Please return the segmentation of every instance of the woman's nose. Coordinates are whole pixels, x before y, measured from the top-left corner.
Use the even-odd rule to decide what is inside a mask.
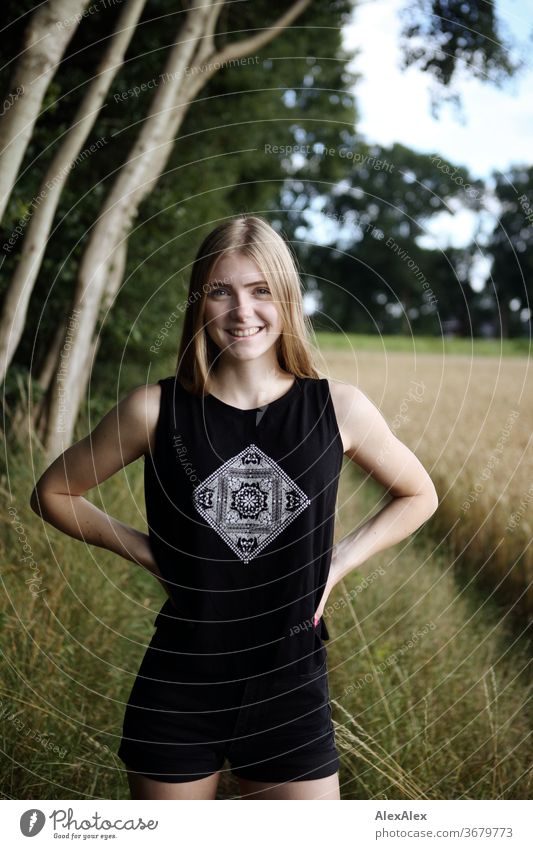
[[[251,314],[251,307],[249,298],[245,292],[241,293],[242,294],[236,293],[233,297],[233,301],[231,309],[231,314],[235,317],[243,318]]]

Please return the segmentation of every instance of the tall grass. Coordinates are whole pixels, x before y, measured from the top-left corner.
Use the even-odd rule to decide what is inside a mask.
[[[125,704],[145,649],[153,632],[153,620],[166,597],[160,585],[145,570],[104,550],[73,540],[44,522],[31,511],[28,504],[35,477],[22,444],[8,447],[9,469],[2,477],[3,512],[6,533],[2,535],[3,591],[1,621],[3,668],[0,696],[3,710],[0,726],[3,753],[0,784],[4,798],[129,798],[122,763],[116,756]],[[145,529],[142,470],[142,461],[129,466],[87,496],[112,515]],[[20,559],[28,555],[18,538],[24,534],[38,568],[40,584],[35,583],[35,573]],[[16,523],[12,522],[8,508],[16,509]],[[33,579],[33,595],[26,580]],[[42,467],[36,452],[33,460]]]
[[[398,438],[412,449],[430,473],[439,494],[440,505],[432,520],[435,542],[445,542],[461,580],[477,582],[488,593],[513,610],[513,615],[522,623],[531,623],[533,611],[533,548],[531,544],[533,528],[533,486],[531,474],[531,452],[533,437],[533,373],[526,358],[490,358],[414,356],[403,353],[383,354],[356,350],[328,352],[323,369],[330,376],[359,386],[381,410]]]
[[[354,351],[376,352],[384,355],[399,352],[410,352],[414,355],[427,354],[436,354],[442,356],[454,355],[503,357],[512,356],[526,357],[531,352],[531,341],[526,337],[506,339],[462,338],[451,338],[432,336],[416,336],[410,337],[399,335],[365,334],[347,334],[336,332],[316,332],[316,341],[320,348],[328,353]]]
[[[341,772],[342,791],[345,798],[529,798],[532,790],[531,692],[530,655],[525,638],[519,636],[502,610],[472,586],[464,587],[456,580],[450,555],[443,546],[436,553],[430,537],[431,521],[417,534],[375,557],[349,575],[328,598],[330,642],[328,646],[330,685],[338,748],[343,752]],[[358,489],[360,477],[351,464],[344,468],[340,487],[338,537],[357,526],[377,505],[371,488]]]
[[[495,509],[475,537],[472,569],[465,567],[457,531],[442,530],[439,511],[419,533],[353,571],[333,592],[327,604],[329,681],[341,766],[342,798],[529,798],[531,794],[531,702],[528,647],[511,622],[512,609],[497,607],[494,594],[472,579],[484,551],[494,551],[489,535],[499,499],[493,499]],[[72,540],[41,521],[29,508],[29,494],[44,465],[36,446],[30,453],[23,441],[1,446],[8,462],[2,471],[1,492],[5,532],[1,539],[3,597],[0,615],[3,667],[0,689],[0,732],[3,752],[0,785],[3,798],[130,798],[122,763],[116,756],[125,704],[153,628],[153,621],[165,597],[161,586],[142,569],[103,550]],[[424,410],[417,403],[397,434],[413,447],[420,438],[419,457],[438,460],[431,476],[439,471],[450,492],[457,485],[457,467],[443,448],[450,433],[462,434],[461,452],[497,435],[502,415],[489,425],[476,405],[479,382],[471,391],[477,435],[470,440],[460,418],[439,426],[443,410],[455,409],[456,398],[441,395],[431,428],[425,431],[435,373],[426,362]],[[115,517],[144,529],[143,462],[136,462],[109,480],[88,496]],[[358,525],[376,506],[377,492],[347,460],[341,478],[336,539]],[[387,398],[393,415],[410,374],[396,354],[385,365],[395,372]],[[378,385],[381,361],[363,360],[360,374],[349,371],[350,381]],[[527,429],[525,415],[516,422],[505,450],[520,451]],[[225,772],[218,797],[238,796],[237,783]],[[336,377],[349,365],[335,353],[329,361]],[[462,515],[463,533],[474,536],[472,521],[476,511]],[[526,512],[511,538],[514,546],[527,521]],[[523,487],[519,464],[511,484]],[[515,403],[512,388],[503,409]],[[499,488],[499,467],[490,480]],[[40,574],[29,566],[28,555],[34,559]]]

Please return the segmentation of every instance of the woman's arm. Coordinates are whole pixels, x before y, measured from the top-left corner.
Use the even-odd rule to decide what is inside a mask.
[[[393,496],[391,501],[355,531],[339,541],[334,548],[327,585],[316,615],[320,619],[328,596],[333,587],[353,569],[363,563],[374,554],[395,544],[414,532],[435,512],[438,506],[438,496],[431,478],[413,452],[395,437],[380,412],[361,390],[351,385],[330,381],[330,389],[345,455],[367,472]]]
[[[130,561],[139,564],[156,577],[168,593],[150,548],[148,535],[119,521],[89,502],[83,494],[144,454],[152,451],[159,410],[161,387],[156,384],[137,387],[106,414],[91,434],[71,446],[48,467],[35,486],[30,501],[31,508],[46,521],[75,539],[109,550]]]

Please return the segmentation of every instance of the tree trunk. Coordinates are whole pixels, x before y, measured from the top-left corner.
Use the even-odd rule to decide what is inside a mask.
[[[78,26],[80,15],[88,4],[88,0],[49,0],[40,5],[31,18],[25,33],[24,42],[10,85],[10,96],[6,99],[11,103],[0,120],[0,222],[7,205],[25,152],[32,135],[44,96],[69,41]]]
[[[17,405],[10,422],[11,432],[16,432],[27,429],[28,423],[41,442],[43,442],[46,430],[47,391],[51,380],[55,372],[59,351],[63,342],[65,328],[63,323],[58,323],[52,342],[47,348],[46,355],[39,375],[36,381],[39,387],[45,391],[38,401],[34,401],[33,394],[29,395],[29,405],[28,409],[22,402]]]
[[[102,323],[105,319],[107,312],[111,308],[124,276],[127,258],[127,241],[124,239],[115,251],[113,263],[110,272],[109,285],[104,296],[100,310]],[[83,397],[87,390],[88,383],[100,344],[101,340],[101,328],[98,327],[88,351],[86,366],[82,373],[79,394],[80,399]]]
[[[30,412],[30,419],[41,442],[43,442],[46,434],[47,413],[49,400],[49,390],[51,382],[55,374],[60,351],[64,340],[66,325],[65,321],[61,321],[57,324],[51,344],[49,345],[36,382],[43,391],[40,401],[33,406]],[[17,419],[15,419],[14,427],[17,427]]]
[[[163,77],[168,81],[157,92],[139,135],[106,200],[101,214],[93,229],[81,260],[73,307],[80,312],[79,328],[74,336],[72,347],[76,353],[64,377],[63,390],[69,401],[68,409],[63,415],[61,408],[61,390],[54,379],[51,386],[52,396],[45,445],[49,457],[54,458],[70,444],[83,389],[89,376],[83,374],[83,363],[87,361],[86,353],[91,345],[103,298],[109,283],[109,271],[114,259],[114,254],[122,241],[126,242],[131,223],[137,214],[140,203],[153,188],[162,172],[174,145],[175,137],[190,104],[197,93],[218,70],[228,61],[248,55],[271,41],[307,7],[312,0],[298,0],[271,27],[261,30],[259,34],[230,45],[218,52],[214,50],[213,34],[223,3],[214,4],[193,0],[183,27],[169,56]],[[206,67],[189,79],[185,73],[194,56],[194,66],[207,61]],[[57,429],[60,418],[63,426]]]
[[[7,292],[0,322],[0,382],[4,379],[23,332],[31,293],[39,271],[61,193],[71,170],[95,122],[113,79],[123,63],[125,53],[133,35],[146,0],[129,0],[123,7],[107,49],[81,103],[74,119],[41,184],[40,191],[44,198],[32,215],[24,241],[20,259],[12,281]]]
[[[87,383],[88,353],[93,344],[93,337],[113,255],[123,233],[127,232],[131,218],[129,214],[130,192],[142,184],[150,159],[150,150],[166,132],[175,95],[174,86],[179,86],[205,28],[210,9],[205,0],[193,0],[164,68],[170,82],[159,86],[155,94],[146,120],[127,160],[107,197],[101,214],[93,228],[82,256],[73,305],[78,319],[77,327],[70,329],[68,367],[60,353],[57,371],[51,381],[47,402],[48,417],[44,442],[48,460],[52,460],[71,443],[76,418],[84,388]]]

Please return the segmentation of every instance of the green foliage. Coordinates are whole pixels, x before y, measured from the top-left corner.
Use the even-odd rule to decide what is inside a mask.
[[[493,83],[500,85],[524,66],[524,62],[513,56],[514,42],[508,33],[504,33],[504,27],[497,14],[497,3],[482,0],[411,0],[402,11],[403,24],[401,40],[404,68],[414,65],[431,74],[438,84],[433,100],[433,110],[437,110],[440,98],[460,100],[450,87],[456,76],[465,71],[469,74],[484,81],[488,79]]]
[[[521,309],[531,308],[533,294],[533,167],[514,167],[507,173],[494,172],[493,177],[495,185],[494,192],[503,210],[489,238],[487,249],[493,260],[491,276],[491,287],[495,300],[495,307],[500,311],[505,334],[510,336],[519,335],[521,331],[519,316]],[[510,303],[513,299],[516,310],[510,310]]]
[[[310,124],[314,136],[331,140],[343,125],[352,127],[356,118],[351,95],[340,104],[329,100],[332,90],[340,94],[354,81],[344,70],[346,58],[341,55],[340,26],[351,8],[349,2],[336,2],[326,14],[322,4],[313,4],[296,24],[283,33],[250,62],[220,69],[190,106],[164,174],[142,206],[129,241],[126,275],[112,312],[103,321],[98,367],[104,377],[108,360],[136,356],[148,363],[153,357],[148,348],[173,309],[185,298],[189,267],[204,232],[226,216],[245,210],[263,211],[279,206],[279,192],[287,171],[281,157],[264,153],[265,144],[294,142],[299,127]],[[68,310],[79,261],[89,230],[149,108],[154,88],[128,95],[133,86],[160,80],[167,54],[184,16],[160,0],[145,10],[126,55],[126,62],[115,79],[86,147],[104,138],[103,147],[77,164],[64,189],[22,342],[16,359],[28,363],[31,356],[36,370],[55,330],[58,315]],[[6,239],[20,217],[20,206],[38,191],[41,177],[57,146],[59,133],[66,129],[83,95],[84,87],[94,73],[118,10],[112,7],[81,21],[57,74],[49,98],[56,111],[45,109],[24,162],[25,174],[19,182],[0,234]],[[248,36],[246,30],[265,26],[286,11],[284,2],[228,4],[220,18],[216,46]],[[3,264],[6,282],[13,272],[22,243],[22,238]],[[295,108],[287,97],[287,90],[299,92],[301,103]],[[177,350],[179,325],[167,344]]]
[[[350,332],[419,333],[442,334],[443,323],[452,318],[460,319],[465,334],[471,335],[470,318],[475,301],[473,290],[468,285],[463,252],[458,250],[431,250],[420,245],[419,240],[426,232],[428,221],[437,214],[453,208],[454,202],[476,209],[481,205],[481,184],[470,177],[465,169],[456,169],[439,157],[417,153],[397,143],[388,148],[377,145],[369,146],[356,139],[341,149],[345,171],[343,181],[327,194],[320,183],[303,182],[295,177],[286,183],[286,204],[295,211],[289,222],[291,236],[298,240],[298,250],[310,284],[313,280],[320,293],[322,314],[328,315],[328,326]],[[336,231],[330,240],[322,239],[319,245],[312,242],[315,229],[333,223]],[[339,157],[338,149],[333,156],[321,154],[324,162]],[[315,324],[323,328],[324,321],[318,315]]]
[[[423,249],[416,243],[426,221],[455,199],[473,209],[479,208],[479,185],[463,170],[441,160],[434,163],[399,144],[387,149],[364,142],[357,134],[356,75],[347,71],[348,56],[341,47],[341,29],[354,8],[349,0],[313,4],[286,30],[254,56],[217,72],[189,107],[164,174],[142,205],[129,242],[126,276],[111,312],[102,318],[96,378],[108,376],[107,361],[134,357],[147,364],[159,358],[148,350],[169,316],[186,297],[189,269],[200,240],[218,221],[242,211],[263,214],[292,238],[305,270],[305,284],[321,286],[324,312],[344,330],[404,332],[411,326],[419,332],[440,332],[440,322],[458,314],[466,333],[473,314],[475,323],[484,319],[490,299],[473,300],[464,274],[454,272],[456,262],[467,271],[474,251],[440,253]],[[16,354],[16,364],[38,370],[55,332],[58,317],[69,311],[80,259],[91,228],[147,113],[155,88],[133,94],[132,87],[159,80],[169,51],[183,24],[183,11],[162,0],[152,0],[145,10],[85,148],[99,141],[102,146],[75,166],[64,188],[33,297],[24,335]],[[121,8],[111,4],[80,22],[49,88],[0,231],[2,244],[32,209],[43,176],[95,72]],[[478,29],[466,46],[461,43],[461,26],[475,19],[475,4],[451,4],[436,22],[425,6],[424,56],[429,74],[439,67],[442,83],[451,82],[451,65],[473,54],[507,73],[510,64],[489,39],[499,26],[494,8],[481,9]],[[259,0],[224,5],[215,39],[217,48],[250,35],[276,20],[288,8],[285,2]],[[0,87],[7,92],[32,3],[4,3],[9,36],[4,45],[5,63],[0,71]],[[331,217],[345,217],[347,228],[330,247],[314,246],[309,236],[309,211],[319,208]],[[422,301],[419,280],[375,237],[378,230],[395,240],[426,276],[438,301],[438,315]],[[396,167],[390,172],[359,164],[339,154],[342,148],[354,155],[387,156]],[[2,263],[0,295],[5,291],[24,245],[20,236]],[[414,51],[422,33],[422,20],[411,2],[413,21],[407,41]],[[453,50],[443,65],[441,53],[448,19]],[[180,322],[166,342],[165,357],[177,351]],[[404,317],[389,312],[390,301],[404,305]],[[505,254],[498,248],[502,270],[500,286],[505,287]],[[299,145],[300,155],[292,158],[280,148]],[[519,224],[518,216],[510,216],[509,227]],[[465,191],[468,181],[478,194]]]

